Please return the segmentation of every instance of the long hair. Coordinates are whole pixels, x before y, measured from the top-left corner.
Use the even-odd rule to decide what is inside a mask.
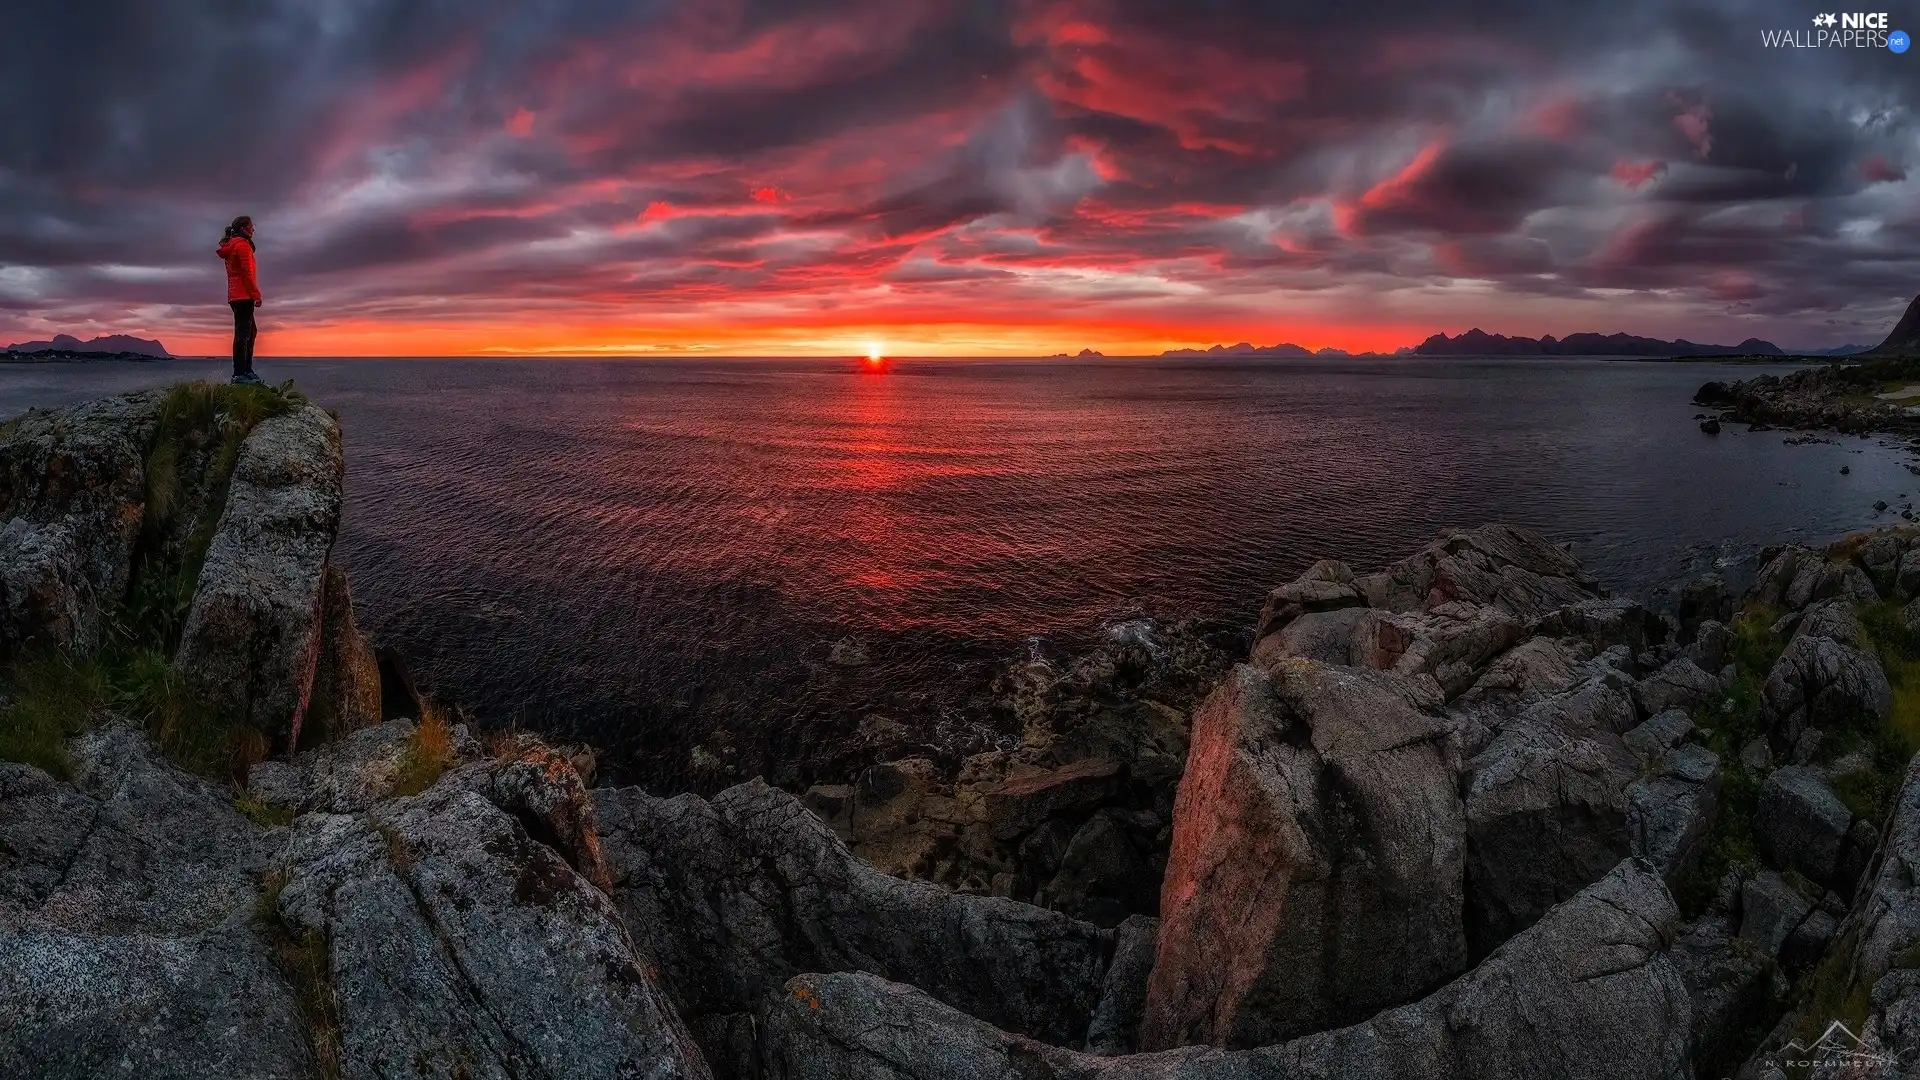
[[[248,235],[243,231],[254,223],[249,215],[239,215],[226,227],[223,237],[229,239],[237,237],[244,239],[251,245],[257,247],[252,237]]]

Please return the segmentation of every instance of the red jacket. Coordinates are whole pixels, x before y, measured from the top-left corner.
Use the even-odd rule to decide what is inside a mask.
[[[244,237],[235,236],[223,239],[216,252],[225,262],[228,284],[228,301],[249,300],[259,302],[262,297],[257,281],[253,243]]]

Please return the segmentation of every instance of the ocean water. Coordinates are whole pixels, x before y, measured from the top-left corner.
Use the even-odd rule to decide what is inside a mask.
[[[1763,544],[1824,539],[1883,520],[1920,490],[1904,450],[1861,439],[1786,446],[1783,432],[1701,434],[1687,399],[1701,382],[1774,370],[1723,365],[1500,358],[1492,360],[1132,361],[900,360],[882,374],[829,360],[262,360],[268,379],[292,378],[344,418],[349,472],[346,523],[338,549],[373,637],[403,654],[423,682],[495,725],[514,724],[603,746],[614,776],[669,791],[697,782],[689,766],[696,744],[739,774],[800,783],[845,769],[874,730],[892,731],[891,753],[991,745],[985,691],[992,672],[1037,644],[1069,649],[1125,619],[1190,615],[1246,625],[1269,589],[1324,556],[1366,569],[1411,552],[1443,528],[1500,520],[1535,525],[1571,547],[1609,587],[1656,600],[1703,569],[1746,573]],[[221,370],[219,363],[0,366],[0,413]]]

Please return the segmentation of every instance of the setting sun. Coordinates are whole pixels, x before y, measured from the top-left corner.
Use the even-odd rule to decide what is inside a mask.
[[[884,359],[886,354],[884,342],[872,341],[867,344],[866,359],[871,363],[875,363]]]

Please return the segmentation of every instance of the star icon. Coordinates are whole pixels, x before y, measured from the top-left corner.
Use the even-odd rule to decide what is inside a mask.
[[[1832,28],[1837,21],[1835,14],[1827,13],[1820,16],[1823,23],[1826,27]]]

